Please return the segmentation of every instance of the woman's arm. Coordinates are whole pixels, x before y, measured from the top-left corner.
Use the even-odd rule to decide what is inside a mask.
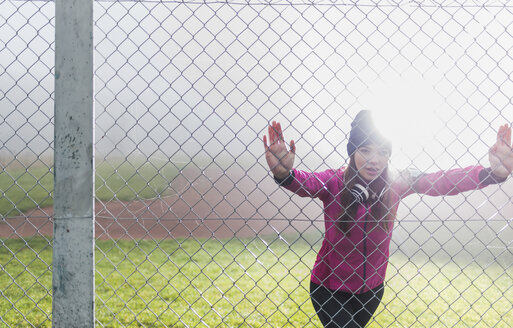
[[[470,166],[465,168],[460,168],[436,172],[419,176],[411,185],[412,192],[434,196],[447,195],[455,195],[467,191],[479,189],[493,183],[497,183],[505,181],[506,179],[498,178],[491,174],[491,169],[480,166]]]
[[[295,158],[295,145],[293,140],[290,141],[290,150],[288,150],[284,140],[281,124],[273,121],[271,126],[270,124],[268,128],[269,140],[269,146],[267,143],[267,136],[263,135],[263,139],[265,150],[265,154],[266,160],[271,171],[276,179],[284,179],[289,176],[291,170],[292,170]]]
[[[325,199],[325,197],[334,196],[338,193],[339,179],[342,179],[343,175],[338,173],[332,169],[321,172],[308,172],[296,169],[292,169],[289,176],[284,179],[274,179],[281,186],[293,192],[302,197],[318,197],[321,199]]]
[[[332,170],[316,173],[312,173],[299,170],[293,168],[296,147],[293,140],[290,141],[290,150],[288,150],[283,135],[281,124],[274,121],[268,126],[269,144],[266,135],[262,136],[265,149],[265,155],[267,163],[274,176],[276,183],[297,194],[304,197],[322,197],[328,193],[327,184],[331,181],[335,182],[336,177],[336,173]]]
[[[499,128],[497,135],[497,140],[495,144],[490,148],[489,153],[489,159],[491,166],[491,174],[498,178],[503,179],[507,179],[513,170],[513,150],[511,142],[511,127],[506,124]]]
[[[499,128],[496,143],[489,149],[489,155],[490,167],[486,168],[479,166],[472,166],[427,174],[406,174],[407,187],[402,191],[402,198],[413,193],[420,193],[434,196],[445,195],[453,195],[465,191],[479,189],[491,184],[501,183],[506,180],[513,170],[513,149],[511,143],[511,127],[504,125]]]

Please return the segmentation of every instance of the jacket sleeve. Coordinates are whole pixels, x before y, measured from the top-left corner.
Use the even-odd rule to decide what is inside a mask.
[[[274,179],[281,186],[289,190],[302,197],[311,197],[313,198],[318,197],[322,199],[337,191],[333,190],[330,190],[329,185],[338,185],[338,176],[334,170],[328,170],[321,172],[317,172],[311,173],[296,169],[293,169],[288,177],[284,179]]]
[[[481,166],[470,166],[465,168],[460,168],[426,174],[410,174],[406,180],[406,184],[403,189],[402,198],[413,193],[425,194],[431,196],[454,195],[467,191],[481,189],[488,185],[502,182],[506,180],[494,177],[489,168],[485,168]]]

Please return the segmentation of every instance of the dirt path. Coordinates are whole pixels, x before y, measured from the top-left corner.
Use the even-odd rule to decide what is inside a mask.
[[[247,172],[239,168],[233,168],[224,171],[218,168],[208,168],[204,170],[197,168],[189,168],[173,180],[167,193],[159,198],[124,202],[114,200],[106,202],[96,201],[95,206],[96,218],[95,227],[96,239],[124,239],[204,238],[212,237],[216,238],[247,237],[258,235],[274,234],[278,232],[301,232],[313,226],[309,219],[317,219],[316,226],[319,227],[319,219],[321,211],[319,204],[307,199],[296,197],[290,198],[291,193],[279,189],[266,172],[255,170]],[[44,208],[30,211],[19,217],[4,219],[0,226],[0,238],[32,237],[40,235],[51,236],[53,231],[53,208]]]

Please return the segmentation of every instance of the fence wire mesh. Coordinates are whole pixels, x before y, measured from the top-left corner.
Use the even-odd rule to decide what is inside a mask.
[[[54,9],[53,3],[37,2],[21,2],[1,1],[0,6],[0,216],[0,294],[0,326],[51,325],[52,282],[52,237],[51,210],[47,207],[52,205],[53,175],[52,167],[53,129]]]
[[[351,122],[360,109],[373,108],[393,142],[392,165],[429,172],[488,163],[488,151],[501,124],[511,121],[512,14],[507,2],[444,1],[352,2],[273,1],[207,2],[95,1],[96,224],[96,324],[103,327],[120,326],[321,326],[309,298],[309,277],[325,232],[321,202],[296,196],[275,184],[266,163],[262,138],[272,120],[281,121],[286,138],[296,140],[296,167],[310,173],[348,165],[346,147]],[[1,224],[0,321],[7,326],[51,326],[52,179],[54,59],[54,2],[4,1],[0,3],[0,85]],[[411,196],[402,202],[395,222],[384,298],[368,327],[509,327],[513,321],[512,216],[511,181],[450,197]]]

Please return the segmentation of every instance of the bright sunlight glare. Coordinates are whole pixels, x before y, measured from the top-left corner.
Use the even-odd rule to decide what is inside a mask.
[[[379,82],[369,86],[369,93],[362,101],[367,108],[372,110],[376,124],[383,134],[392,141],[395,154],[401,153],[407,155],[411,153],[412,157],[420,148],[436,148],[440,145],[436,138],[436,134],[443,128],[444,124],[439,113],[444,110],[444,100],[434,89],[432,84],[418,76],[398,77],[383,79]]]

